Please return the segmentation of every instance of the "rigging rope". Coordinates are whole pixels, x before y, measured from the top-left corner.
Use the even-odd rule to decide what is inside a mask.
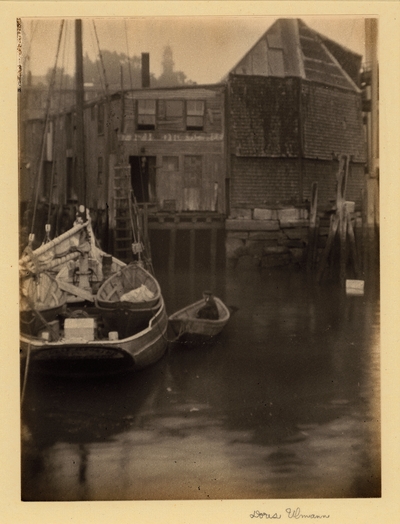
[[[49,205],[47,221],[47,225],[50,226],[51,208],[53,196],[53,192],[56,169],[55,152],[56,154],[56,144],[60,134],[59,131],[59,125],[55,125],[60,121],[56,118],[52,121],[55,128],[54,130],[52,148],[52,167],[50,183]],[[63,46],[61,58],[61,72],[58,103],[57,112],[58,118],[60,118],[61,110],[64,105],[66,96],[63,92],[63,84],[66,79],[66,74],[63,74],[65,70],[63,66],[65,62],[66,53],[67,33],[67,26],[66,26],[64,34]],[[50,240],[50,228],[49,232],[46,236],[45,242]]]
[[[101,91],[105,92],[105,87],[103,83],[103,80],[100,65],[98,60],[96,58],[95,63],[95,64],[97,71],[98,77],[101,89]],[[90,33],[91,38],[93,47],[96,48],[96,44],[95,37],[92,30]]]
[[[51,101],[51,94],[54,87],[56,72],[57,65],[60,48],[62,33],[63,35],[64,19],[61,22],[56,55],[55,62],[50,83],[47,101],[46,102],[46,114],[40,153],[38,174],[36,182],[36,189],[33,214],[31,228],[31,237],[33,234],[36,217],[39,194],[39,189],[42,176],[43,168],[43,163],[44,151],[46,143],[45,137],[49,118]]]
[[[104,80],[105,84],[105,93],[108,100],[109,97],[109,87],[107,79],[106,71],[99,43],[99,41],[96,28],[95,22],[93,19],[93,25],[94,33],[95,35],[98,48],[99,56],[101,64],[103,71]]]

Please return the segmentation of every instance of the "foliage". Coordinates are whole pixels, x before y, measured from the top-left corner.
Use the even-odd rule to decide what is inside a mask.
[[[137,56],[129,57],[124,53],[119,53],[106,50],[101,52],[101,57],[92,62],[87,53],[83,58],[84,82],[92,87],[95,91],[104,92],[106,84],[110,93],[119,90],[135,89],[140,88],[142,84],[141,67],[141,58]],[[152,72],[150,75],[150,87],[169,87],[193,84],[182,71],[175,71],[172,52],[172,48],[168,45],[164,50],[162,65],[163,69],[161,75],[157,78]],[[74,89],[74,78],[65,72],[64,68],[57,68],[55,79],[55,88]],[[49,85],[53,74],[53,69],[49,69],[46,75],[46,80]]]

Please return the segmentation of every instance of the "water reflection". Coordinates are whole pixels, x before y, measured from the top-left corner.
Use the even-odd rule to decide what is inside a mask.
[[[369,288],[364,297],[347,297],[332,285],[312,286],[301,272],[267,271],[238,273],[233,270],[219,273],[199,272],[157,273],[170,313],[200,298],[203,289],[210,288],[228,304],[238,309],[213,346],[190,348],[180,344],[171,344],[167,355],[152,368],[116,379],[70,382],[34,376],[29,377],[23,420],[26,429],[23,448],[23,498],[27,500],[112,500],[236,498],[359,497],[380,496],[379,454],[379,305],[376,289]]]

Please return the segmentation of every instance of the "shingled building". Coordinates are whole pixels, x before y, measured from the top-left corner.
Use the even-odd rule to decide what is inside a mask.
[[[300,203],[309,198],[312,181],[319,182],[319,194],[321,203],[335,197],[335,166],[333,160],[336,154],[352,154],[352,167],[348,190],[348,198],[359,202],[364,180],[365,152],[365,142],[362,118],[360,89],[357,84],[361,63],[361,57],[329,40],[308,27],[299,19],[280,19],[273,25],[231,71],[228,77],[229,119],[229,148],[231,179],[231,208],[246,207],[280,203]]]

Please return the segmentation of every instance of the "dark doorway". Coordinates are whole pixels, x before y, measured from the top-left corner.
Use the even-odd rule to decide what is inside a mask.
[[[130,156],[129,161],[131,168],[131,182],[134,195],[138,203],[149,202],[153,202],[156,200],[155,187],[156,157],[154,156]]]

